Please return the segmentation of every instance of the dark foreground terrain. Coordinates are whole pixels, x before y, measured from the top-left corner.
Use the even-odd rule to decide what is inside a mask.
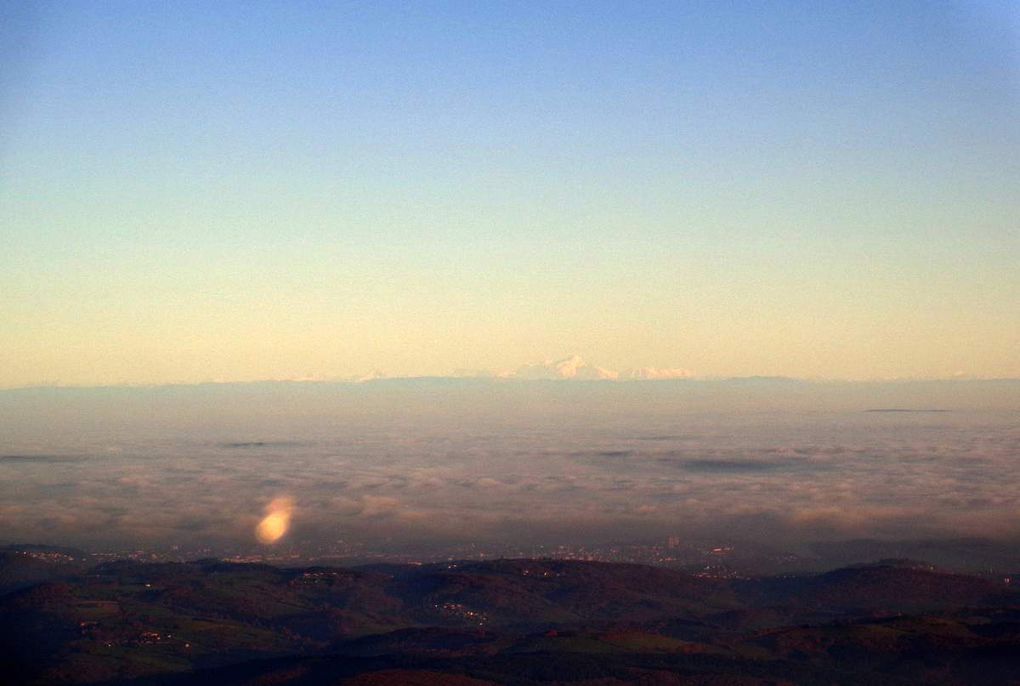
[[[282,568],[206,560],[183,564],[118,562],[91,567],[68,554],[8,549],[0,554],[0,678],[3,684],[215,684],[302,685],[306,684],[397,685],[570,684],[594,686],[621,684],[877,684],[1020,684],[1020,593],[1005,579],[946,574],[920,564],[892,561],[835,570],[824,574],[735,580],[703,578],[677,571],[631,565],[545,560],[511,560],[408,566]]]

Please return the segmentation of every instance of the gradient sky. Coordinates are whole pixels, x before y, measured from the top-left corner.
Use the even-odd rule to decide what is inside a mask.
[[[393,375],[446,374],[457,368],[505,369],[577,352],[603,367],[686,367],[701,375],[778,375],[837,378],[1020,376],[1020,11],[1012,1],[904,2],[439,3],[1,3],[0,11],[0,385],[97,384],[347,376],[378,369]]]

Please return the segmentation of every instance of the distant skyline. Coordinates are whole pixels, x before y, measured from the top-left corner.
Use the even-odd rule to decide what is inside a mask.
[[[890,3],[472,3],[372,4],[75,2],[4,4],[0,14],[0,387],[355,378],[375,370],[396,377],[454,374],[458,370],[542,370],[579,353],[587,371],[665,370],[705,377],[766,375],[827,379],[1020,377],[1020,10],[1010,1],[913,2]]]
[[[906,387],[931,384],[946,384],[950,387],[965,383],[988,384],[1020,384],[1020,377],[985,377],[966,375],[961,372],[943,377],[894,377],[861,379],[830,377],[798,377],[782,375],[703,375],[688,369],[676,367],[628,367],[621,369],[611,369],[592,363],[577,354],[559,359],[549,359],[513,369],[475,369],[457,368],[446,373],[428,374],[391,374],[379,369],[353,375],[331,376],[268,377],[245,379],[204,378],[174,381],[105,383],[68,383],[59,381],[8,386],[0,386],[0,392],[12,392],[53,389],[97,390],[118,388],[129,389],[218,386],[240,388],[282,384],[288,385],[335,386],[381,382],[505,382],[526,384],[530,382],[595,382],[618,383],[643,382],[691,382],[712,384],[734,382],[766,382],[803,384],[822,387],[880,387],[902,385]]]
[[[1018,377],[983,377],[969,376],[959,372],[946,377],[900,377],[861,379],[830,377],[797,377],[778,375],[702,375],[685,368],[629,367],[620,370],[607,368],[591,363],[576,354],[565,358],[523,365],[515,369],[455,369],[446,373],[395,375],[379,369],[360,374],[339,376],[264,377],[237,380],[218,378],[110,383],[69,383],[60,381],[6,386],[0,386],[0,391],[17,391],[22,389],[136,387],[223,385],[227,386],[265,383],[358,384],[379,381],[452,380],[472,380],[500,382],[561,381],[600,382],[694,381],[708,382],[734,380],[770,380],[825,384],[844,383],[870,385],[901,382],[950,382],[959,381],[990,382],[1020,382]]]

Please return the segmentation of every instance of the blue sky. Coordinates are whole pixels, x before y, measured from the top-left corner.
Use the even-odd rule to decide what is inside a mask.
[[[442,374],[459,367],[503,369],[578,352],[608,367],[684,367],[706,375],[774,374],[846,378],[1020,375],[1020,279],[1017,275],[1020,136],[1020,19],[1014,3],[418,3],[97,3],[6,4],[0,109],[0,386],[345,376],[377,368],[395,374]]]

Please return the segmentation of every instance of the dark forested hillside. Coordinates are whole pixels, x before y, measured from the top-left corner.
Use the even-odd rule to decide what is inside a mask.
[[[189,563],[109,563],[90,568],[61,558],[27,561],[12,553],[3,558],[3,579],[19,578],[0,599],[0,646],[6,683],[47,684],[464,684],[831,684],[1020,684],[1020,595],[1006,581],[942,573],[923,566],[891,562],[840,569],[825,574],[736,580],[702,578],[677,571],[633,565],[547,560],[509,560],[404,566],[283,568],[206,560]]]

